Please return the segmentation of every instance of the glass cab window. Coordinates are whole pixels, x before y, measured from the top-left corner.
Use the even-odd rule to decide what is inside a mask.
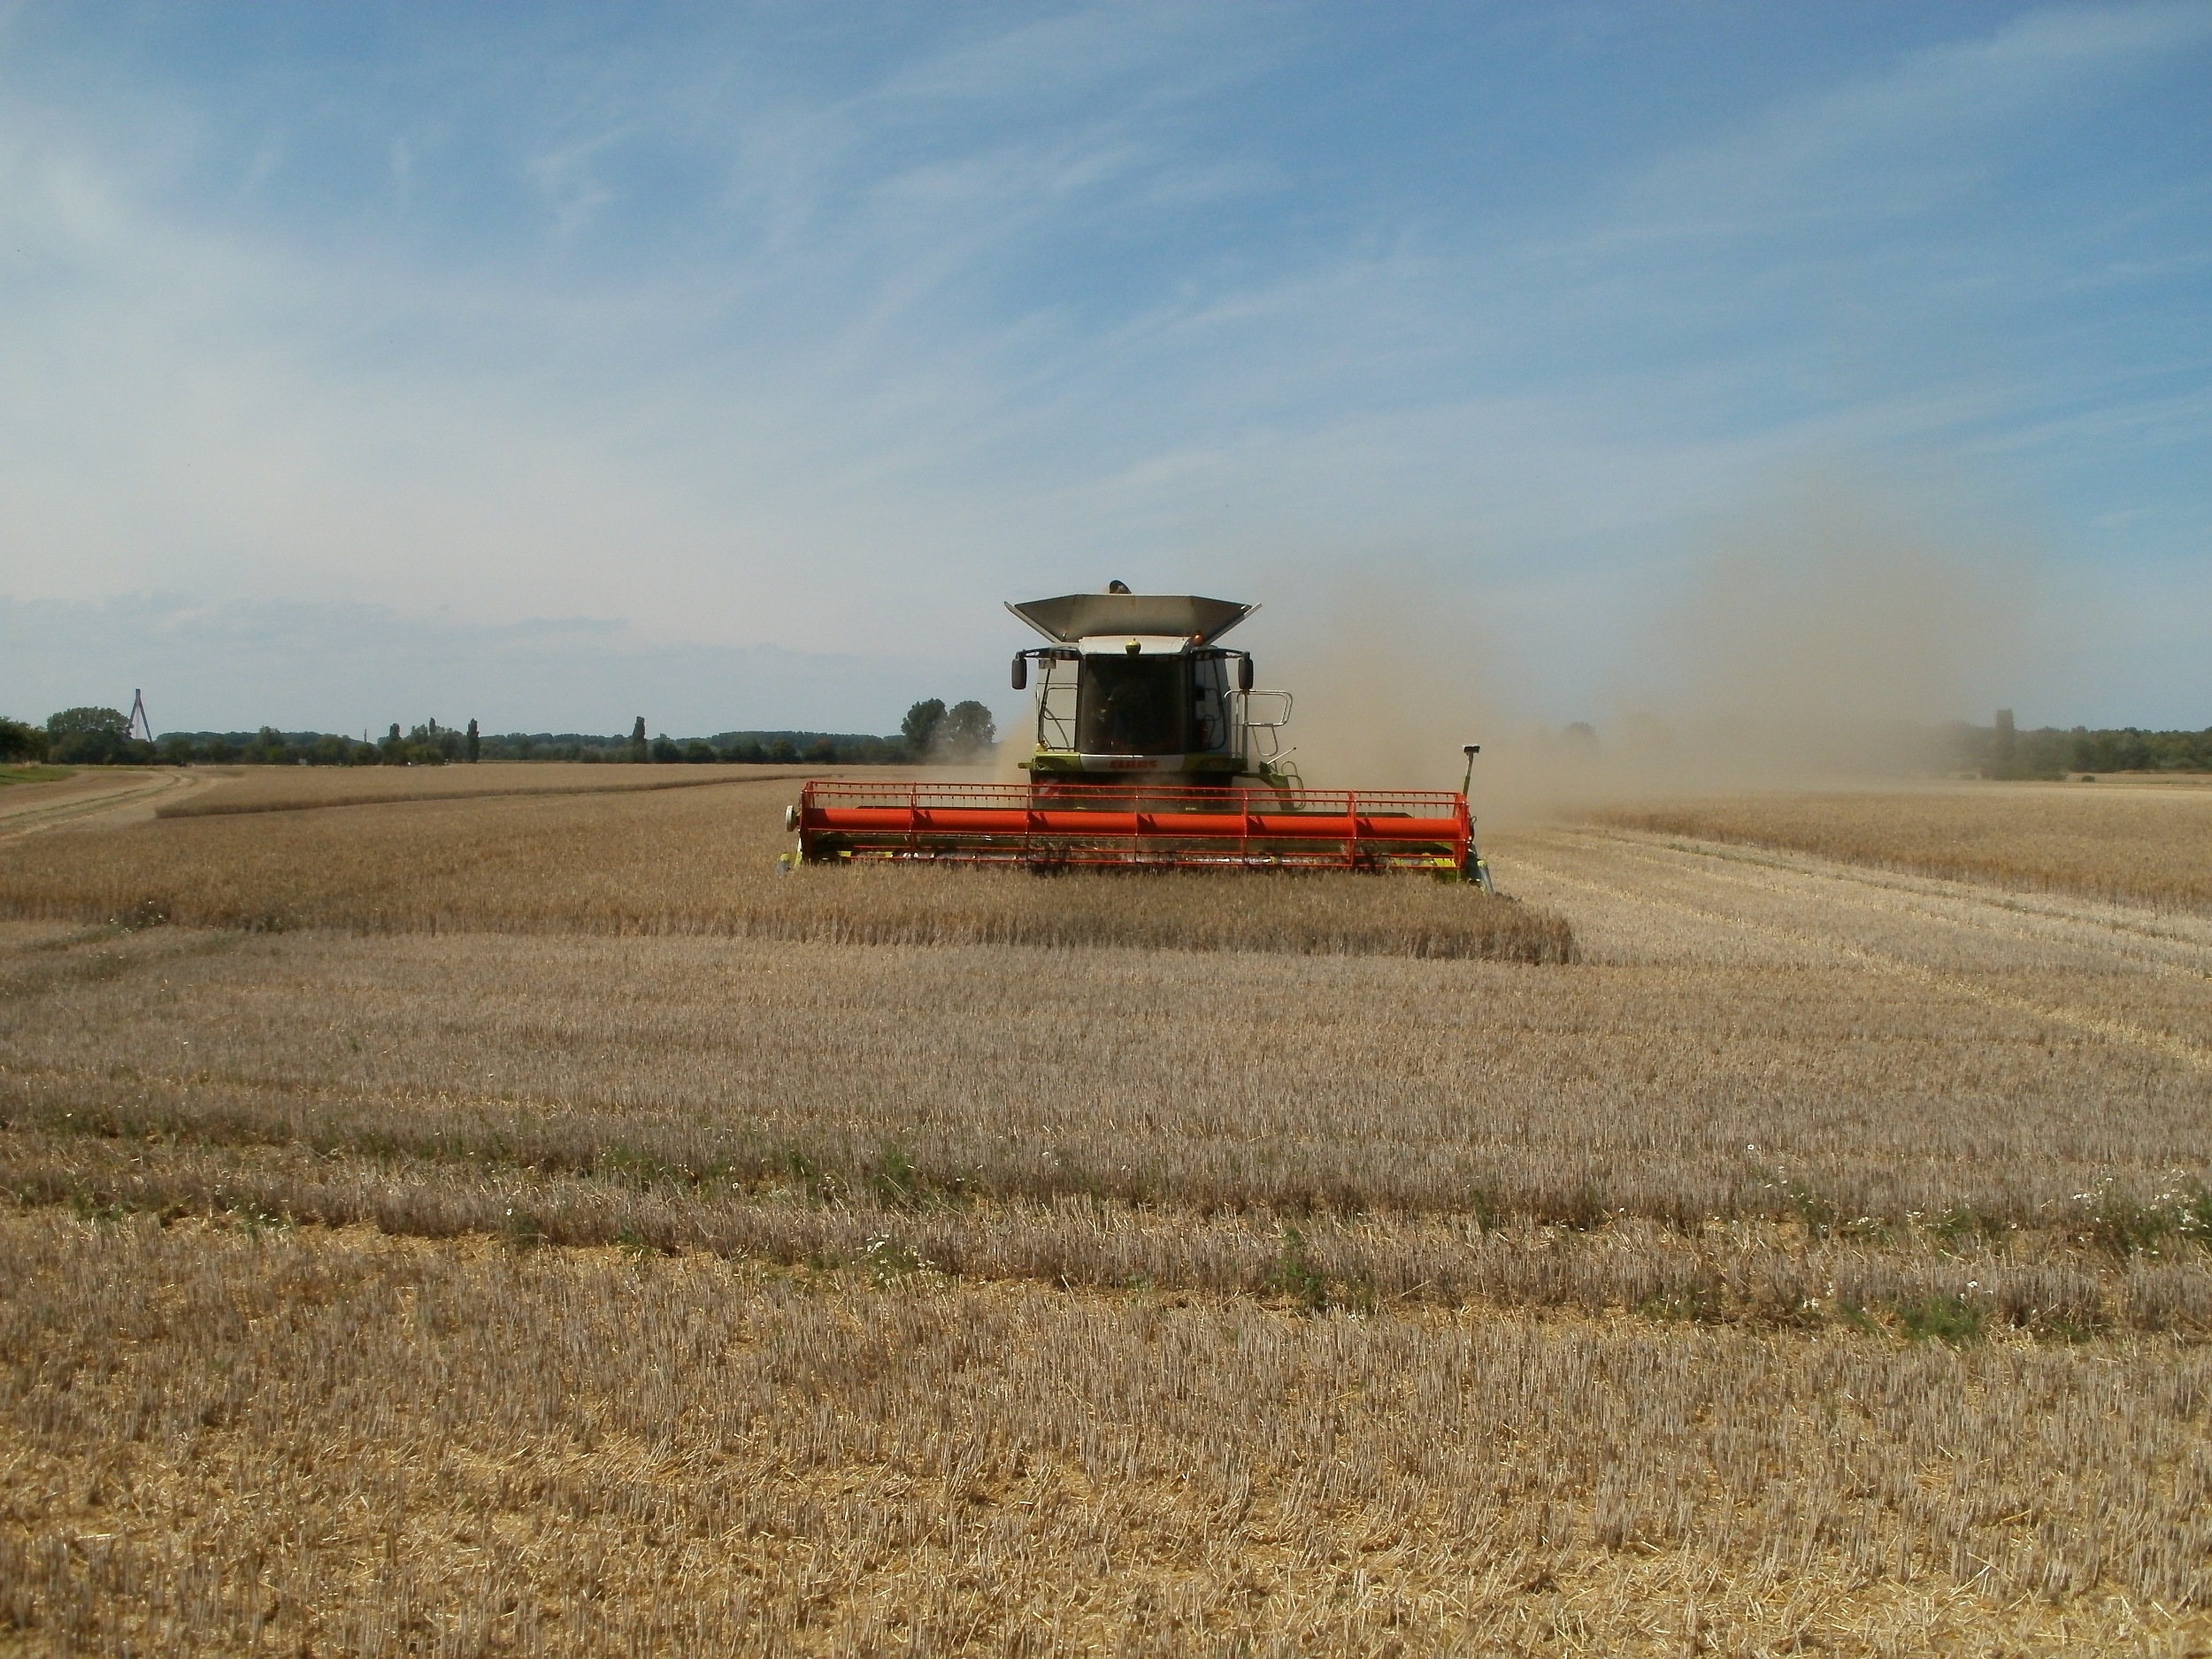
[[[1077,714],[1077,746],[1083,753],[1145,755],[1224,752],[1230,745],[1227,665],[1220,656],[1136,656],[1097,654],[1084,658]]]
[[[1102,654],[1086,657],[1078,711],[1078,747],[1086,753],[1135,755],[1176,754],[1183,750],[1188,664],[1179,656],[1110,656]]]
[[[1222,753],[1230,749],[1228,663],[1219,654],[1207,654],[1192,658],[1191,726],[1186,751],[1194,753]]]

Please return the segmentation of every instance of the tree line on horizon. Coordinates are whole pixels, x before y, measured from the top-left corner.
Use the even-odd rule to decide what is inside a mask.
[[[2121,772],[2212,772],[2212,727],[2200,732],[2047,727],[2018,731],[2010,710],[1999,710],[1992,726],[1966,726],[1960,743],[1973,767],[1986,778],[2026,780]]]
[[[710,738],[648,737],[644,717],[636,717],[627,735],[538,733],[482,733],[473,718],[458,729],[430,718],[404,732],[394,721],[381,739],[263,726],[253,732],[167,732],[151,741],[131,735],[128,717],[112,709],[86,707],[58,711],[42,726],[0,718],[0,764],[44,763],[65,765],[232,764],[328,765],[439,764],[482,761],[559,761],[593,763],[696,763],[862,765],[976,763],[996,748],[995,723],[986,705],[970,699],[952,705],[933,697],[911,705],[897,734],[884,736],[796,730],[725,732]]]
[[[649,736],[641,716],[626,735],[537,733],[481,733],[473,719],[459,729],[429,719],[403,732],[396,721],[377,740],[308,731],[166,732],[152,742],[129,735],[127,717],[113,709],[80,708],[57,712],[42,726],[0,718],[0,764],[41,762],[68,765],[231,764],[336,765],[441,764],[474,760],[854,765],[978,763],[994,752],[998,739],[990,710],[972,699],[951,704],[933,697],[912,704],[895,734],[879,735],[799,731],[728,731],[709,737]],[[1926,771],[1967,771],[1992,779],[2039,779],[2122,772],[2212,772],[2212,726],[2201,731],[2086,727],[2016,729],[2007,710],[1989,726],[1960,722],[1924,729]],[[1563,736],[1595,745],[1595,730],[1578,722]]]

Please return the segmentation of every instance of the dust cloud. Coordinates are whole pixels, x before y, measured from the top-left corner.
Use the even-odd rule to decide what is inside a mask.
[[[1457,787],[1463,774],[1462,744],[1481,742],[1472,787],[1477,811],[1494,826],[1653,797],[1719,790],[1821,787],[1939,774],[1957,765],[1957,721],[1979,719],[2025,670],[2026,563],[2005,549],[1932,531],[1902,504],[1832,478],[1801,480],[1712,534],[1629,623],[1594,603],[1586,620],[1526,627],[1530,639],[1504,638],[1457,575],[1410,562],[1367,561],[1357,581],[1281,572],[1319,602],[1303,603],[1262,664],[1261,683],[1293,689],[1296,710],[1286,737],[1306,784],[1317,787]],[[1565,656],[1595,693],[1583,719],[1563,725],[1522,689],[1533,651]]]

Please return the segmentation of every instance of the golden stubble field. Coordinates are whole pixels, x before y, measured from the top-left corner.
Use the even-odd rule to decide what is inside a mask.
[[[1513,835],[1490,848],[1514,905],[1422,881],[1048,879],[895,871],[772,872],[790,779],[690,768],[484,768],[395,775],[250,772],[157,799],[152,820],[82,816],[0,840],[0,1649],[399,1652],[825,1651],[2198,1652],[2212,1642],[2212,931],[2204,794],[2010,787],[1705,801]],[[2051,873],[2065,845],[2105,849],[2095,879]]]

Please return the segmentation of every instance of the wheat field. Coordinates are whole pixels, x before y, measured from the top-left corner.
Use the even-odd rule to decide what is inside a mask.
[[[2133,897],[1739,833],[1612,819],[1517,833],[1488,849],[1513,903],[1417,879],[1029,878],[894,869],[773,872],[787,779],[434,799],[342,801],[315,778],[252,772],[184,795],[191,813],[0,841],[0,1647],[27,1651],[697,1652],[2202,1652],[2212,1640],[2212,1476],[2211,918],[2147,887]],[[2011,801],[2030,838],[2111,838],[2116,820],[2085,786],[1847,801],[1900,846],[1964,839]],[[2202,855],[2193,817],[2155,808],[2108,863],[2185,873]],[[1830,796],[1732,807],[1811,823]]]

